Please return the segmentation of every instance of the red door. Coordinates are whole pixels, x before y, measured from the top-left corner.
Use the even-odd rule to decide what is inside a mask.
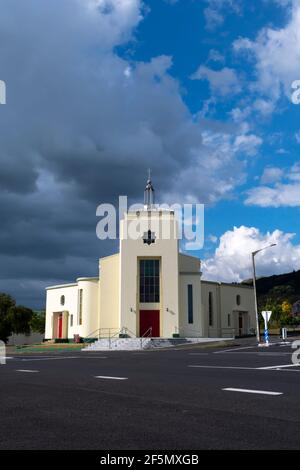
[[[140,310],[140,336],[143,336],[145,333],[145,336],[159,337],[160,335],[160,329],[159,325],[160,321],[160,311],[158,310]],[[152,328],[152,332],[148,329]]]
[[[58,319],[58,338],[62,338],[62,314],[59,314]]]

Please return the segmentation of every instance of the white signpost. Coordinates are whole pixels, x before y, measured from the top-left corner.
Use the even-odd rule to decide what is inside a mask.
[[[271,317],[272,313],[272,311],[262,311],[261,313],[264,319],[265,328],[264,330],[264,334],[265,342],[268,346],[269,344],[269,336],[268,327],[268,323]]]

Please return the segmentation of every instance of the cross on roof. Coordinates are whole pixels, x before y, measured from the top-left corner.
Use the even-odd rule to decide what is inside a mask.
[[[153,243],[155,243],[155,238],[156,240],[155,233],[153,232],[151,232],[150,228],[148,231],[144,233],[143,240],[145,245],[146,244],[151,245]]]

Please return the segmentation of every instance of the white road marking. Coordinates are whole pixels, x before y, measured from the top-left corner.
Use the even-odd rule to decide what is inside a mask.
[[[299,364],[293,364],[279,365],[275,366],[261,367],[257,369],[264,370],[270,370],[274,369],[276,370],[284,368],[295,367],[300,366],[300,362]]]
[[[215,351],[214,354],[218,354],[225,353],[233,351],[238,351],[248,349],[252,349],[256,347],[257,346],[249,346],[247,347],[240,347],[228,349],[224,349],[220,351]]]
[[[16,370],[17,372],[28,373],[36,373],[40,371],[36,370]]]
[[[87,356],[87,355],[83,357],[86,359],[92,359],[96,358],[97,359],[107,359],[107,356]]]
[[[237,392],[254,394],[258,394],[276,396],[284,394],[281,392],[266,391],[260,390],[242,389],[238,388],[223,388],[222,390],[226,391]]]
[[[218,366],[200,365],[190,365],[187,367],[196,368],[204,368],[221,369],[232,369],[249,370],[257,370],[257,368],[253,367],[248,367],[230,366]]]
[[[207,355],[210,353],[189,353],[189,355],[196,356]]]
[[[31,358],[21,359],[22,362],[31,361],[38,361],[51,360],[55,360],[72,359],[76,359],[81,358],[78,356],[73,356],[69,357],[51,357],[35,358]]]
[[[120,377],[104,376],[95,376],[95,378],[100,379],[118,380],[128,380],[128,378],[124,377]]]
[[[279,352],[263,351],[265,352],[257,351],[241,351],[239,354],[244,355],[250,355],[269,356],[277,356],[290,355],[293,353],[289,352]],[[228,352],[225,354],[229,354],[238,356],[238,354],[239,353],[233,352]]]

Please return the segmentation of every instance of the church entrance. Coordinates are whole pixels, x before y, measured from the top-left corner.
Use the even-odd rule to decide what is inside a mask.
[[[155,337],[159,337],[160,335],[160,311],[158,310],[140,310],[140,336],[142,337],[143,335],[148,336]]]
[[[60,340],[63,336],[62,337],[63,325],[63,316],[61,312],[58,316],[58,337]]]

